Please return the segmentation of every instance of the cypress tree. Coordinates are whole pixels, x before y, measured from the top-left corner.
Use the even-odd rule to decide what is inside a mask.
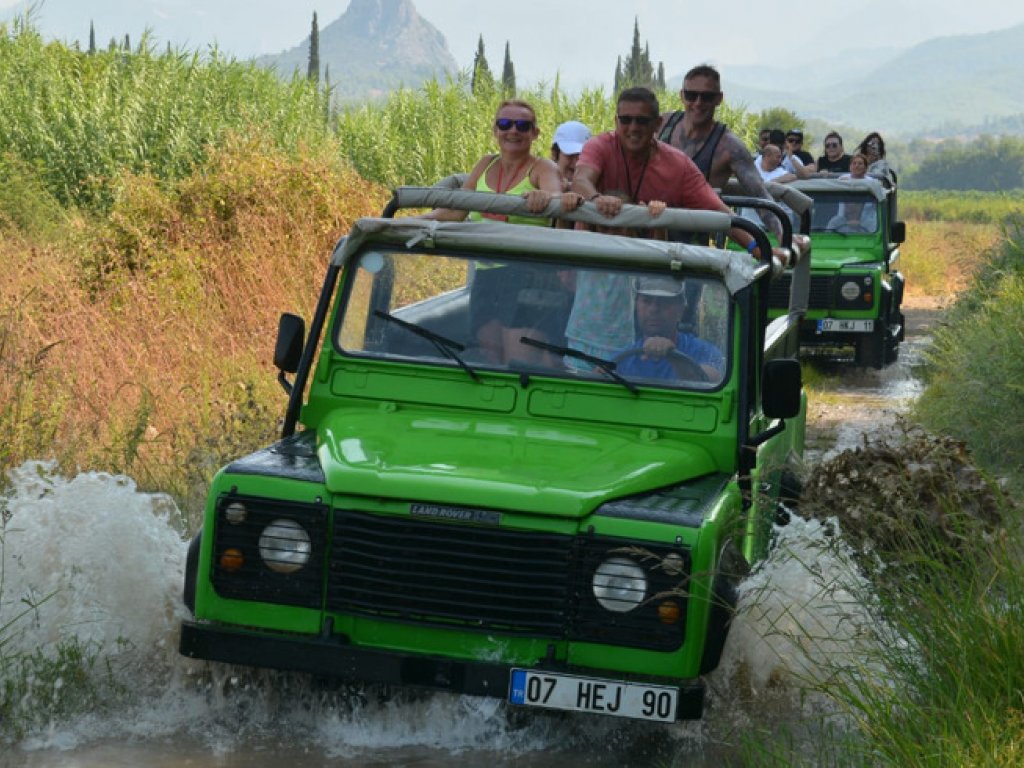
[[[475,94],[486,89],[493,89],[494,85],[494,79],[486,59],[484,48],[484,44],[481,33],[479,38],[477,51],[474,57],[473,69],[471,83],[471,91]]]
[[[307,70],[307,78],[315,83],[319,81],[320,62],[319,45],[319,35],[317,14],[314,10],[312,20],[309,48],[309,54]]]
[[[502,88],[504,93],[508,96],[514,96],[516,92],[516,84],[514,66],[511,59],[509,42],[506,40],[505,54],[502,77]]]
[[[656,90],[664,87],[663,70],[663,64],[659,64],[659,71],[657,75],[652,64],[648,44],[641,47],[638,18],[635,18],[633,41],[630,51],[621,67],[617,67],[617,80],[615,88],[616,92],[626,88],[640,86]]]
[[[614,81],[613,92],[616,94],[622,90],[621,86],[623,78],[622,65],[622,58],[620,54],[617,58],[616,66],[614,76]]]
[[[95,33],[94,24],[92,20],[90,20],[89,41],[88,53],[91,55],[96,53],[96,40]]]

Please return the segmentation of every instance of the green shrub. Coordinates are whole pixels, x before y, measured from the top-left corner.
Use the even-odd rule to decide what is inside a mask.
[[[1010,233],[1001,248],[991,254],[968,290],[963,293],[949,313],[946,323],[936,331],[933,344],[925,354],[928,386],[916,404],[915,415],[934,431],[957,437],[970,445],[981,465],[999,474],[1016,473],[1024,463],[1024,355],[1021,351],[1024,340],[1024,233],[1018,228]]]

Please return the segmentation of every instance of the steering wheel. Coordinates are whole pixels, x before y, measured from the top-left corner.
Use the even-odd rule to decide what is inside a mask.
[[[673,348],[669,351],[666,357],[672,367],[677,379],[706,383],[711,380],[704,368],[693,358]],[[642,347],[625,350],[612,359],[617,364],[627,359],[645,354]]]

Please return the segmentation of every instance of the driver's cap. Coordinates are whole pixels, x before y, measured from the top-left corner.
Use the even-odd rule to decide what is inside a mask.
[[[667,276],[646,276],[637,278],[636,290],[637,294],[656,297],[671,297],[680,296],[683,292],[683,285],[681,280]]]

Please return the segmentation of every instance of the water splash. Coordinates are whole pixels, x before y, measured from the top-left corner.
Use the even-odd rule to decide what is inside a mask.
[[[355,686],[329,689],[305,676],[190,661],[177,654],[178,623],[187,614],[180,597],[186,548],[179,512],[165,495],[141,493],[129,477],[87,472],[65,480],[48,463],[30,462],[13,472],[3,542],[4,579],[0,596],[0,626],[29,600],[35,603],[53,593],[18,623],[7,652],[51,647],[70,636],[91,644],[103,657],[99,668],[115,676],[120,694],[105,708],[52,720],[15,744],[21,758],[43,766],[48,755],[78,754],[81,766],[116,763],[109,750],[149,750],[151,765],[158,754],[200,756],[196,765],[218,765],[218,754],[255,766],[280,764],[284,753],[294,765],[332,764],[498,765],[514,756],[518,765],[557,765],[562,758],[597,765],[621,765],[658,747],[654,759],[665,764],[684,752],[690,765],[720,765],[727,734],[737,721],[763,721],[766,697],[783,694],[799,701],[804,684],[827,675],[838,653],[852,654],[874,634],[863,585],[828,526],[796,519],[779,530],[776,552],[743,586],[740,606],[720,668],[709,677],[709,712],[705,721],[666,728],[601,718],[567,718],[558,714],[532,714],[521,723],[502,702],[447,694],[389,693]],[[798,705],[792,717],[805,716]]]

